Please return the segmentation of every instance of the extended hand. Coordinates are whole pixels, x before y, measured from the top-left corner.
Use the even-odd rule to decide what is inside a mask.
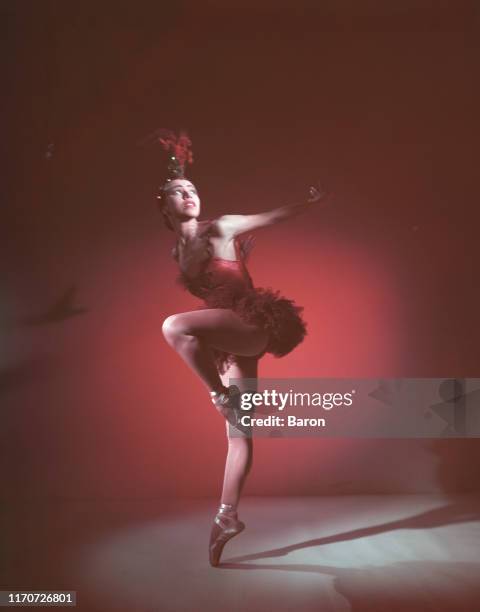
[[[318,180],[316,186],[312,184],[309,188],[307,202],[310,203],[314,203],[327,198],[328,193],[321,185]]]

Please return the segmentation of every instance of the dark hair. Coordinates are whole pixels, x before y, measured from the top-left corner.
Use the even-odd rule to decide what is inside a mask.
[[[161,212],[161,213],[163,217],[164,224],[168,230],[173,231],[174,231],[173,225],[172,224],[170,220],[163,210],[163,206]]]
[[[164,187],[160,187],[156,197],[158,205],[158,208],[162,216],[165,226],[171,231],[175,231],[172,224],[165,211],[166,203],[164,197],[165,192]]]

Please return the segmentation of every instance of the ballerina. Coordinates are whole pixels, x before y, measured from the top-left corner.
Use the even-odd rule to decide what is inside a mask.
[[[238,401],[241,388],[228,384],[229,379],[258,379],[258,360],[266,353],[281,357],[289,353],[304,340],[307,326],[301,315],[304,308],[270,289],[255,287],[245,264],[253,243],[252,237],[238,238],[241,234],[276,223],[308,210],[313,204],[325,198],[326,194],[319,185],[310,187],[308,197],[304,202],[285,206],[259,214],[226,214],[214,219],[200,221],[201,202],[197,189],[185,175],[185,164],[192,163],[191,142],[184,131],[178,136],[168,130],[158,130],[158,141],[169,154],[167,177],[160,187],[157,197],[166,227],[175,233],[177,241],[171,253],[181,270],[178,279],[182,286],[205,303],[199,309],[167,316],[161,329],[167,342],[199,377],[209,391],[212,402],[225,419],[228,445],[220,507],[214,519],[209,542],[209,561],[212,566],[218,566],[225,543],[244,529],[246,525],[238,519],[237,509],[244,484],[252,465],[253,445],[250,429],[240,426]]]

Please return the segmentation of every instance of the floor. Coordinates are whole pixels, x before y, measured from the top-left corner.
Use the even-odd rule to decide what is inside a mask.
[[[446,610],[472,612],[480,608],[480,496],[445,497],[440,495],[360,496],[274,498],[244,497],[238,513],[248,528],[225,546],[221,567],[209,567],[206,547],[217,500],[147,501],[102,501],[96,500],[5,503],[2,511],[3,553],[0,563],[2,590],[76,590],[77,610],[94,612],[125,611],[131,612],[182,611],[274,611],[371,612],[442,612]]]

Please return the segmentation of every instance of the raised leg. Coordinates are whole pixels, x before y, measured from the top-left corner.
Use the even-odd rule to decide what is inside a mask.
[[[263,330],[253,325],[247,325],[233,310],[223,309],[203,309],[173,315],[166,318],[162,327],[165,339],[187,364],[201,379],[209,391],[219,391],[224,389],[224,385],[218,373],[211,349],[214,348],[244,357],[254,357],[265,349],[268,339],[268,334]]]

